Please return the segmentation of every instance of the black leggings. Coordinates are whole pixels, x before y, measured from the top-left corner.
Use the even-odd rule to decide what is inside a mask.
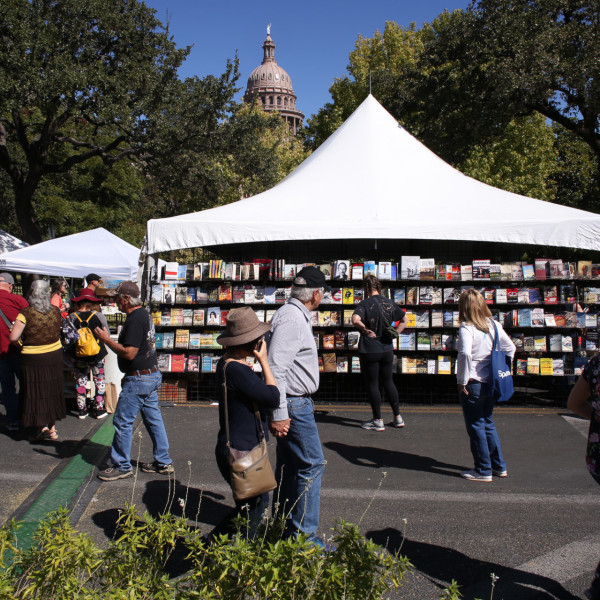
[[[364,375],[367,388],[368,399],[371,404],[374,419],[381,419],[381,395],[379,387],[380,378],[386,397],[392,408],[394,416],[399,415],[399,398],[397,390],[393,382],[392,374],[393,362],[393,350],[385,352],[364,354],[360,354],[361,371]]]

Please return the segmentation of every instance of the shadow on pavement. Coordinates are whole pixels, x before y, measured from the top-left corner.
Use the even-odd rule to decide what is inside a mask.
[[[315,407],[315,419],[317,423],[328,424],[332,424],[349,427],[359,427],[363,423],[365,419],[357,419],[341,416],[336,413],[332,413],[327,410],[320,410]],[[366,412],[370,411],[370,407],[367,407]]]
[[[465,466],[441,462],[430,457],[375,447],[350,445],[337,442],[327,442],[322,445],[331,450],[336,452],[343,458],[354,465],[372,468],[395,468],[409,470],[429,472],[456,477],[460,477],[460,471],[465,469]]]
[[[577,600],[578,596],[573,595],[552,579],[490,562],[474,559],[458,551],[448,548],[404,538],[401,532],[394,528],[387,528],[367,532],[366,537],[393,553],[398,551],[409,559],[417,571],[431,579],[441,590],[454,579],[459,583],[463,600],[472,600],[476,598],[489,598],[491,590],[491,574],[493,573],[499,578],[494,588],[494,597],[516,600]]]

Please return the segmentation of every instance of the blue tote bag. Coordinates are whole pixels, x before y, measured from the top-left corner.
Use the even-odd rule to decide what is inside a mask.
[[[514,394],[511,359],[505,352],[500,350],[499,337],[496,323],[493,321],[495,337],[491,354],[491,388],[490,392],[493,399],[498,402],[503,402],[509,400]]]

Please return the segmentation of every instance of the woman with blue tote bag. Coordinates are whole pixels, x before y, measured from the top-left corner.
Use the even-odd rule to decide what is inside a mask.
[[[459,316],[460,326],[457,347],[458,352],[456,373],[460,400],[474,462],[474,468],[462,472],[461,476],[467,480],[479,482],[492,482],[492,476],[507,477],[506,464],[502,454],[500,442],[492,416],[495,399],[492,390],[492,351],[497,340],[500,351],[505,352],[511,362],[515,352],[515,346],[500,324],[494,321],[482,295],[474,289],[463,291],[459,300]]]

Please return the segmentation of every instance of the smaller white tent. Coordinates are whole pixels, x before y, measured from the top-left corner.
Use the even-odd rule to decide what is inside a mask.
[[[90,272],[98,273],[102,278],[133,280],[137,279],[140,250],[111,233],[102,228],[92,230],[54,239],[0,255],[0,270],[42,274],[46,275],[82,278]]]
[[[0,254],[2,254],[13,251],[18,249],[27,247],[29,244],[21,240],[1,229],[0,230]]]

